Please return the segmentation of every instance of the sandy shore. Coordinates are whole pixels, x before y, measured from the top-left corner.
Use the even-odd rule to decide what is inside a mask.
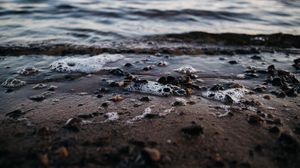
[[[205,59],[197,60],[200,64],[195,73],[182,73],[172,72],[173,66],[180,65],[182,57],[175,58],[171,65],[162,65],[171,69],[160,69],[159,65],[153,62],[154,68],[142,68],[146,64],[139,65],[134,63],[135,57],[120,63],[131,62],[135,67],[131,69],[119,66],[121,71],[107,71],[98,73],[74,75],[68,74],[56,80],[50,80],[38,89],[32,89],[41,80],[35,80],[33,76],[26,85],[20,88],[9,88],[1,87],[0,100],[0,163],[1,167],[178,167],[300,167],[300,145],[300,104],[298,95],[299,91],[299,75],[292,65],[297,56],[286,57],[281,61],[274,61],[282,56],[266,57],[262,62],[258,56],[249,55],[238,57],[190,57],[182,59]],[[149,81],[159,81],[162,85],[171,84],[184,89],[186,93],[182,96],[173,95],[167,96],[161,96],[135,91],[126,90],[124,84],[119,84],[130,77],[122,72],[128,72],[137,78]],[[214,73],[209,71],[210,66],[222,68],[221,72]],[[256,69],[245,68],[250,63],[264,67]],[[173,77],[171,81],[160,79],[169,75]],[[149,61],[163,59],[160,57],[150,57]],[[289,70],[277,69],[277,65],[284,67]],[[217,59],[215,63],[209,64],[211,59]],[[284,85],[295,90],[287,90]],[[133,78],[129,80],[138,83]],[[232,66],[241,66],[236,69]],[[270,64],[275,64],[274,69]]]

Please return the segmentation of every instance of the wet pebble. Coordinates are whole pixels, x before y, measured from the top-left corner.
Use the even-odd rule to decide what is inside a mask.
[[[31,88],[34,89],[42,89],[47,87],[47,84],[39,83],[35,85]]]
[[[65,124],[64,124],[63,128],[67,129],[71,131],[78,132],[79,130],[79,126],[82,120],[78,118],[70,118],[70,120],[69,118]]]
[[[147,102],[151,101],[151,99],[147,96],[140,98],[140,101]]]
[[[120,95],[117,95],[113,96],[110,100],[114,102],[118,102],[124,100],[124,98]]]
[[[252,115],[248,116],[248,120],[247,118],[249,124],[256,125],[261,125],[259,124],[263,121],[261,117],[257,115]]]
[[[232,60],[227,63],[231,64],[237,64],[239,63],[235,60]]]
[[[294,152],[296,153],[299,149],[299,145],[297,141],[294,137],[287,133],[281,133],[281,134],[277,140],[277,143],[279,147],[288,152]]]
[[[251,57],[251,59],[256,60],[262,60],[261,56],[255,55]]]
[[[276,134],[280,133],[280,129],[276,126],[271,126],[273,127],[269,128],[269,132],[272,133]]]
[[[181,130],[182,133],[186,135],[193,136],[200,136],[198,135],[203,134],[203,127],[199,125],[194,124],[194,125],[183,127]]]
[[[159,150],[154,148],[145,147],[142,151],[142,155],[148,160],[155,162],[159,161],[160,159],[161,161],[161,155]]]

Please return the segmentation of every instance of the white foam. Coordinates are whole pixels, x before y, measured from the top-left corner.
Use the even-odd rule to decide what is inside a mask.
[[[215,91],[206,91],[202,93],[202,96],[224,102],[226,101],[226,95],[230,96],[234,102],[234,103],[238,103],[243,96],[248,92],[248,90],[243,88],[233,88],[231,89]]]
[[[185,93],[186,92],[182,89],[176,86],[170,85],[164,85],[157,82],[152,81],[148,81],[144,83],[133,83],[127,86],[127,88],[129,91],[133,91],[138,92],[150,94],[164,96],[168,96],[173,94],[178,95],[184,95]]]
[[[198,72],[198,70],[197,70],[191,66],[189,65],[186,65],[182,66],[177,69],[175,69],[176,72],[186,74],[190,74]]]
[[[171,109],[167,109],[162,112],[159,113],[159,116],[165,116],[169,114],[173,111],[174,111],[174,107],[169,108]]]
[[[142,119],[146,117],[144,116],[148,116],[147,115],[152,113],[152,111],[151,107],[153,107],[153,105],[148,107],[147,107],[141,115],[136,116],[133,118],[127,121],[127,123],[133,123],[135,121],[141,120]]]
[[[9,78],[0,85],[7,88],[15,88],[20,87],[26,85],[26,82],[15,78]]]
[[[103,69],[104,69],[104,65],[107,63],[114,62],[124,58],[124,56],[119,54],[101,54],[101,55],[84,58],[70,57],[64,58],[54,62],[50,65],[51,70],[53,70],[59,72],[78,72],[91,73],[99,71]]]
[[[105,117],[107,117],[106,121],[114,121],[119,119],[119,116],[117,112],[109,112],[105,114]]]

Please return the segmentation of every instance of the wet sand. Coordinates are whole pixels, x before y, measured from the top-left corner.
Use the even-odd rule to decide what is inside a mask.
[[[63,59],[57,56],[45,58],[41,56],[12,56],[2,57],[2,65],[11,66],[7,68],[1,68],[3,81],[10,76],[26,81],[26,85],[16,88],[0,87],[0,145],[0,164],[4,167],[50,167],[247,167],[299,167],[300,135],[299,69],[298,56],[293,49],[286,49],[290,52],[266,52],[259,49],[257,53],[246,53],[242,54],[234,52],[233,56],[219,53],[212,54],[200,53],[185,55],[176,52],[171,54],[163,53],[152,55],[148,53],[138,54],[123,53],[124,59],[108,64],[111,68],[97,72],[83,73],[54,72],[49,69],[51,62]],[[133,91],[129,86],[150,85],[150,81],[159,83],[158,86],[176,86],[185,91],[182,95],[177,95],[173,92],[166,96],[158,95],[162,92],[145,91],[142,86]],[[18,63],[26,60],[41,71],[27,75],[16,74]],[[188,72],[174,70],[189,64],[194,69],[187,69]],[[32,88],[39,83],[47,84],[34,89]],[[172,45],[168,45],[167,49],[172,50]]]

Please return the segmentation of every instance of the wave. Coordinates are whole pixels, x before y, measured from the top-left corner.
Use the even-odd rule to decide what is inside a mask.
[[[112,53],[110,54],[121,53],[148,54],[157,54],[157,53],[173,55],[180,55],[185,54],[194,55],[201,54],[216,55],[221,54],[225,55],[244,54],[254,54],[262,52],[272,52],[276,51],[292,53],[299,53],[300,49],[300,36],[280,33],[267,35],[266,34],[256,35],[225,33],[217,34],[202,32],[188,32],[190,33],[174,34],[168,34],[148,36],[132,39],[101,43],[94,45],[86,44],[64,43],[56,43],[49,41],[36,42],[32,44],[12,44],[0,46],[0,52],[2,56],[34,55],[58,55],[58,56],[83,54],[96,55],[103,53]]]

